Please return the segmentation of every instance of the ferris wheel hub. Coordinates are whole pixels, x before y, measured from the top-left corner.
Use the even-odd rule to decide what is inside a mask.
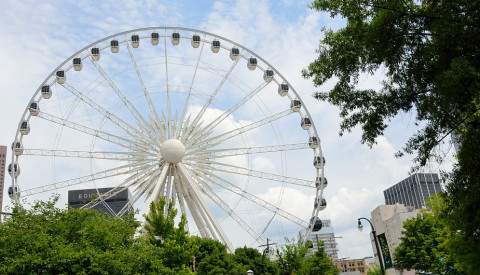
[[[160,150],[161,155],[164,160],[169,163],[175,164],[181,161],[185,155],[185,147],[182,142],[176,139],[169,139],[162,144]]]

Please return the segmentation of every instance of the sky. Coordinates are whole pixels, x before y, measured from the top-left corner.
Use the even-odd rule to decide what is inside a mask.
[[[10,146],[14,138],[19,121],[34,92],[49,74],[61,63],[78,50],[99,39],[120,32],[143,27],[181,27],[201,30],[216,34],[234,41],[248,48],[266,60],[282,74],[295,89],[308,109],[316,126],[321,142],[322,151],[328,160],[324,170],[329,184],[323,193],[328,203],[327,209],[318,214],[321,219],[330,219],[337,235],[339,247],[339,258],[361,258],[373,255],[368,232],[358,232],[357,227],[357,218],[370,216],[371,210],[384,203],[383,190],[406,178],[412,165],[411,156],[396,159],[393,154],[400,149],[414,129],[414,114],[402,114],[392,119],[391,125],[372,149],[360,143],[361,132],[358,128],[340,137],[339,132],[340,117],[338,109],[325,102],[319,102],[312,97],[313,92],[329,90],[333,82],[329,82],[320,87],[314,87],[310,80],[301,78],[301,70],[314,60],[323,27],[335,29],[341,28],[346,23],[340,18],[331,18],[328,14],[319,13],[308,8],[309,1],[278,1],[246,0],[238,1],[157,1],[153,0],[137,1],[16,1],[0,0],[0,21],[0,82],[2,87],[0,105],[0,144]],[[380,74],[360,79],[361,87],[378,88],[382,78]],[[288,189],[293,202],[303,200],[305,195],[292,189]],[[268,198],[268,192],[263,194],[263,198]]]

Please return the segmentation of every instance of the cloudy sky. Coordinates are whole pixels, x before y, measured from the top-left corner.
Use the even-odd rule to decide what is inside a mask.
[[[403,114],[392,120],[392,126],[387,131],[385,136],[378,139],[378,144],[372,149],[360,144],[360,132],[358,128],[340,138],[338,109],[326,103],[316,101],[312,96],[315,91],[329,89],[328,84],[322,87],[313,87],[310,81],[302,78],[300,72],[315,58],[322,27],[337,29],[344,24],[343,20],[309,10],[307,1],[270,1],[254,0],[232,1],[157,1],[153,0],[139,1],[14,1],[2,0],[0,12],[0,81],[1,85],[0,116],[1,121],[0,144],[10,146],[15,136],[17,126],[26,106],[35,91],[48,75],[62,62],[84,46],[109,35],[137,28],[161,26],[183,27],[207,31],[232,40],[248,48],[269,62],[291,83],[309,110],[321,139],[322,150],[327,159],[325,174],[329,181],[329,185],[324,194],[328,202],[328,208],[320,213],[320,218],[331,220],[339,239],[339,257],[359,258],[373,255],[368,232],[357,232],[357,217],[369,217],[372,210],[384,202],[383,190],[407,177],[411,164],[411,157],[395,158],[394,154],[406,140],[408,133],[413,131],[413,114]],[[376,88],[381,77],[376,76],[362,79],[359,85]],[[299,193],[295,201],[302,201],[304,195]],[[265,199],[269,194],[262,194]],[[293,197],[297,194],[292,190]]]

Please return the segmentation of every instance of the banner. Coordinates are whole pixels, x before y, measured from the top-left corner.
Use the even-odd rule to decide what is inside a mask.
[[[384,233],[377,235],[382,256],[384,260],[384,263],[385,269],[392,268],[393,266],[392,260],[388,246],[388,244]]]

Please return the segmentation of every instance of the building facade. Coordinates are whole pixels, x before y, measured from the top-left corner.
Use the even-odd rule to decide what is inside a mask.
[[[419,210],[412,207],[408,207],[402,204],[397,204],[393,205],[380,205],[371,212],[371,221],[376,231],[377,236],[384,234],[386,241],[385,247],[388,247],[388,251],[392,260],[395,248],[399,246],[403,228],[403,222],[406,220],[417,216]],[[389,275],[395,275],[399,274],[408,275],[414,275],[416,271],[398,271],[392,268],[385,269]],[[378,265],[379,261],[379,256],[376,249],[375,242],[371,233],[371,241],[375,259]],[[379,242],[379,246],[381,246],[380,241]]]
[[[334,261],[333,260],[333,264],[338,268],[341,273],[339,274],[343,274],[352,273],[356,272],[357,274],[366,275],[368,270],[365,261],[365,259],[342,259]]]
[[[114,188],[100,188],[96,189],[72,190],[68,190],[68,203],[70,207],[75,208],[80,208],[85,205],[89,202],[103,194],[113,189]],[[131,195],[128,189],[126,189],[110,197],[92,208],[107,213],[111,215],[115,215],[129,203],[131,198]],[[124,216],[133,210],[133,206],[128,206],[129,210],[125,212]]]
[[[413,207],[417,209],[424,207],[431,195],[441,192],[442,190],[440,183],[438,174],[430,173],[416,173],[389,188],[384,191],[385,203],[387,205],[403,204],[404,205]]]
[[[5,184],[5,175],[6,163],[7,151],[7,147],[5,146],[0,146],[0,211],[1,213],[3,210],[3,199]],[[0,222],[2,219],[2,214],[0,213]]]

